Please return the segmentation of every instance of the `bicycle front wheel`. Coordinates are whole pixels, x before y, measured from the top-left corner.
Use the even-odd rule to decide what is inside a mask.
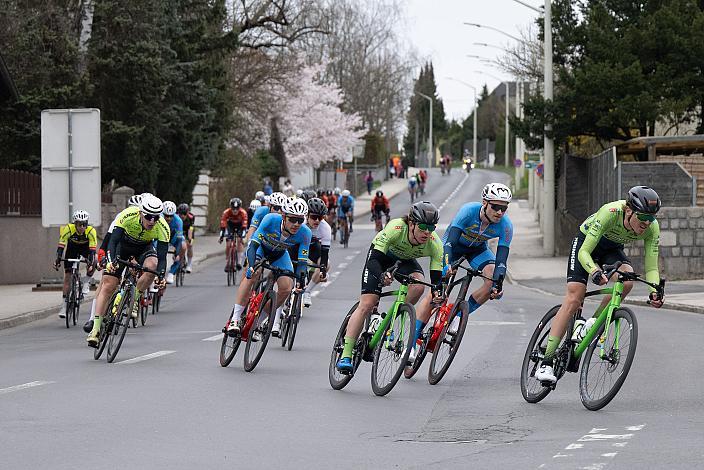
[[[442,330],[436,344],[431,361],[428,374],[429,383],[433,385],[437,384],[443,377],[449,368],[458,350],[468,323],[469,311],[468,303],[463,300],[454,306],[452,312]],[[449,332],[449,328],[456,315],[461,315],[460,319],[460,323],[456,333]]]
[[[530,403],[537,403],[546,397],[552,389],[544,386],[535,378],[535,374],[541,362],[544,357],[547,346],[548,336],[552,325],[552,321],[561,306],[557,305],[550,309],[543,317],[534,331],[527,347],[522,364],[520,385],[522,394],[525,400]]]
[[[291,311],[289,317],[289,326],[287,346],[287,350],[290,351],[292,348],[294,343],[297,330],[297,326],[301,315],[302,303],[301,294],[294,294],[293,303],[291,307]]]
[[[601,327],[598,334],[586,350],[582,365],[580,377],[580,394],[583,405],[589,410],[596,411],[607,405],[616,395],[625,381],[633,361],[636,351],[638,332],[636,317],[630,309],[621,306],[613,312],[608,332],[604,339],[602,356],[599,340],[604,334],[605,326]]]
[[[98,360],[101,356],[108,342],[108,339],[112,333],[113,323],[113,318],[112,309],[117,293],[117,291],[112,294],[107,305],[106,311],[103,313],[101,326],[99,334],[99,342],[97,347],[94,351],[94,359]]]
[[[256,367],[263,354],[271,334],[274,317],[276,313],[272,291],[270,289],[265,295],[260,305],[260,309],[249,332],[244,357],[244,371],[251,372]]]
[[[140,299],[140,322],[143,327],[146,323],[149,311],[149,307],[150,299],[153,303],[153,294],[148,290],[143,293],[143,299]]]
[[[233,336],[228,335],[226,326],[223,330],[223,338],[221,343],[220,356],[220,364],[222,367],[226,367],[230,364],[236,353],[241,343],[241,335]],[[234,306],[226,324],[228,326],[234,313]],[[246,308],[243,314],[246,315]]]
[[[374,351],[371,380],[373,392],[378,396],[384,396],[391,391],[399,379],[406,365],[413,341],[415,332],[415,312],[413,306],[409,304],[402,304],[386,327]]]
[[[130,312],[134,295],[134,287],[130,287],[122,298],[116,312],[114,320],[114,325],[108,339],[107,354],[107,359],[108,363],[112,363],[115,359],[123,342],[130,320]]]

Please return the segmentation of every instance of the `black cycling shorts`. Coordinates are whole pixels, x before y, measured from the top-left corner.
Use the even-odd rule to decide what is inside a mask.
[[[367,258],[362,275],[361,294],[371,294],[380,295],[383,287],[383,280],[378,278],[369,270],[368,265],[370,263],[370,257],[374,249],[373,244],[368,251]],[[416,273],[424,274],[423,270],[419,264],[415,259],[401,261],[395,273],[409,275]],[[386,255],[382,261],[372,260],[371,262],[380,262],[381,266],[381,271],[383,272],[392,267],[396,260]],[[399,281],[401,280],[397,277]]]
[[[227,222],[227,228],[225,236],[226,240],[233,240],[236,235],[240,235],[244,232],[244,228],[242,224],[237,224],[233,221],[229,220]]]
[[[90,254],[90,249],[88,244],[79,244],[73,243],[69,241],[66,248],[64,259],[77,259],[79,255],[87,259],[89,258]],[[64,271],[67,273],[71,272],[73,263],[64,260]]]
[[[156,257],[158,256],[155,248],[152,243],[144,245],[138,245],[121,243],[119,257],[126,261],[133,257],[139,265],[143,265],[146,259],[150,257]],[[125,267],[124,265],[119,265],[118,269],[114,272],[110,273],[106,271],[104,274],[114,276],[120,278]]]
[[[609,241],[602,237],[592,252],[591,256],[595,263],[601,266],[609,264],[613,264],[619,261],[629,265],[633,264],[625,254],[623,245]],[[585,235],[580,231],[577,236],[573,239],[570,252],[568,259],[567,276],[567,282],[578,282],[587,285],[591,274],[586,272],[578,258],[578,253],[585,240]]]
[[[322,248],[321,244],[319,239],[313,238],[310,244],[309,249],[309,259],[313,264],[318,264],[321,256]]]

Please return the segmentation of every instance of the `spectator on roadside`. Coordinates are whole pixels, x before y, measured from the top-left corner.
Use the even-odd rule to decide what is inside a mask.
[[[294,188],[290,180],[287,179],[284,184],[282,191],[287,197],[290,197],[294,195]]]
[[[368,195],[371,195],[372,187],[373,189],[374,178],[372,174],[372,173],[371,169],[365,177],[366,186],[367,186]]]
[[[264,179],[264,184],[262,189],[265,195],[271,195],[273,192],[273,188],[270,181],[267,178],[265,181]]]
[[[389,160],[389,172],[390,178],[393,178],[395,175],[395,168],[392,157]]]
[[[399,161],[396,167],[396,173],[397,177],[402,178],[404,177],[404,169],[403,164]]]

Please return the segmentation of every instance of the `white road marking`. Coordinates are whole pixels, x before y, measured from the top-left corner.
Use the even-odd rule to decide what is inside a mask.
[[[611,452],[613,453],[609,453],[601,454],[602,457],[612,458],[616,456],[617,454],[617,452]]]
[[[584,447],[584,444],[574,443],[572,443],[565,448],[565,450],[570,450],[579,449]]]
[[[55,383],[55,381],[35,381],[27,383],[0,389],[0,395],[22,390],[31,388],[45,385]]]
[[[645,426],[645,424],[641,424],[643,425],[631,426],[626,427],[626,430],[631,431],[637,431],[642,430]]]
[[[625,434],[605,434],[604,431],[608,431],[608,428],[592,428],[590,432],[581,437],[578,442],[574,442],[565,447],[566,451],[583,449],[577,454],[582,458],[590,458],[590,453],[584,454],[589,451],[587,443],[592,443],[592,447],[597,447],[596,451],[600,453],[601,458],[613,459],[619,454],[616,451],[604,452],[603,444],[599,450],[600,443],[604,443],[613,440],[626,440],[631,439],[634,435],[633,433]],[[609,464],[603,461],[589,464],[579,468],[591,470],[600,470]],[[627,426],[623,428],[628,431],[640,431],[647,425],[643,424],[641,425]],[[553,459],[560,458],[572,457],[576,454],[568,454],[560,452],[553,456]],[[617,442],[611,443],[611,447],[617,447],[622,448],[626,446],[628,442]]]
[[[627,442],[622,442],[618,443],[613,443],[612,446],[615,447],[627,447],[625,446],[629,443]]]
[[[355,255],[348,255],[350,256],[346,256],[345,259],[348,260],[353,260],[355,257]]]
[[[337,268],[344,269],[350,264],[348,263],[339,263]]]
[[[589,442],[609,440],[617,440],[630,439],[634,434],[626,434],[620,435],[612,434],[614,435],[604,434],[587,434],[582,437],[577,441],[582,442]]]
[[[594,433],[599,433],[607,430],[609,428],[592,428],[592,430],[588,432],[591,434]]]
[[[222,333],[216,335],[203,339],[201,340],[203,341],[217,341],[221,339],[222,339]]]
[[[116,364],[132,364],[163,356],[171,354],[177,351],[156,351],[158,352],[148,354],[130,359],[122,361],[117,362]]]
[[[311,293],[311,297],[316,297],[321,293],[319,292],[321,291],[317,290]]]

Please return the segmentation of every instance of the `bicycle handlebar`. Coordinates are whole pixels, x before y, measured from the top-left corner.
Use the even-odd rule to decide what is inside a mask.
[[[624,281],[637,281],[645,284],[655,289],[660,298],[664,297],[664,291],[666,279],[660,279],[659,284],[652,283],[642,278],[641,275],[633,272],[620,271],[619,269],[624,263],[620,260],[615,263],[610,265],[605,265],[601,268],[604,270],[604,275],[609,279],[614,274],[619,273],[619,280]]]
[[[479,277],[483,278],[487,280],[493,281],[493,279],[482,274],[482,272],[471,267],[462,266],[461,263],[466,260],[466,256],[461,256],[458,260],[451,264],[452,269],[462,268],[470,275],[474,277]]]
[[[121,264],[129,268],[144,272],[153,274],[157,276],[159,276],[158,272],[145,267],[137,263],[136,263],[118,258],[116,260],[117,264]]]

